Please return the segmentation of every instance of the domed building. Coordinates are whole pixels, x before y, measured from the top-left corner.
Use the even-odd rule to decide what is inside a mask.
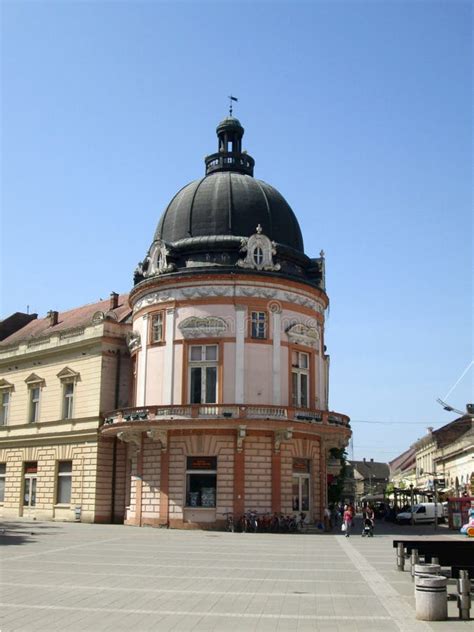
[[[346,446],[351,433],[348,416],[328,410],[328,358],[324,341],[324,326],[328,297],[325,290],[324,255],[314,259],[305,254],[299,223],[285,198],[272,186],[254,177],[254,159],[242,149],[243,126],[231,115],[217,126],[218,150],[205,158],[205,176],[182,187],[164,210],[144,260],[138,266],[129,299],[133,314],[128,341],[133,368],[132,407],[108,413],[100,434],[104,440],[113,436],[127,454],[122,466],[118,455],[114,477],[117,497],[125,494],[125,524],[175,527],[210,527],[222,525],[230,512],[237,519],[247,511],[292,514],[303,510],[311,521],[321,519],[327,500],[327,465],[329,450]]]

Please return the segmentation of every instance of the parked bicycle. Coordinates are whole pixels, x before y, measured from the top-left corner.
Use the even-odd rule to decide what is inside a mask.
[[[222,515],[226,515],[225,531],[234,533],[233,532],[235,531],[235,527],[233,513],[231,512],[226,512]]]
[[[245,533],[250,531],[257,532],[258,530],[258,522],[257,513],[254,511],[248,511],[244,513],[240,520],[241,531]]]

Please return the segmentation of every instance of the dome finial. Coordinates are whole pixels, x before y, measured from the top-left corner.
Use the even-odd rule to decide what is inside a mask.
[[[231,95],[228,96],[229,100],[229,116],[232,117],[233,115],[233,101],[238,102],[238,98]]]

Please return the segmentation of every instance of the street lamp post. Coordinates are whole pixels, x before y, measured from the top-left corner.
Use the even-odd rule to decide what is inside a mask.
[[[411,524],[413,527],[414,523],[413,504],[414,498],[413,485],[411,482],[409,486],[410,487],[411,505],[410,509],[411,517]]]

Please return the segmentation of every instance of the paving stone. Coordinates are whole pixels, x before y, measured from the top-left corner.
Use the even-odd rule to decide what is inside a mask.
[[[349,540],[339,533],[319,535],[232,534],[133,528],[116,525],[92,525],[69,523],[33,523],[16,521],[27,535],[22,546],[8,547],[8,523],[0,555],[0,611],[2,632],[120,632],[126,630],[172,632],[268,632],[281,631],[368,632],[417,631],[461,632],[471,628],[472,622],[458,622],[456,604],[449,603],[450,622],[421,623],[415,620],[413,589],[410,575],[396,570],[391,534],[380,529],[374,539],[363,539],[355,533]]]

